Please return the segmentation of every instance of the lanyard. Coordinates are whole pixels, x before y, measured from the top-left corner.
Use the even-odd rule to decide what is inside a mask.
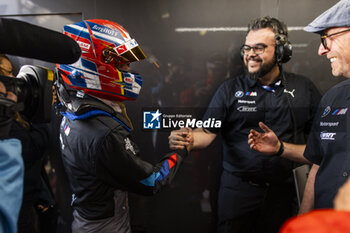
[[[270,85],[263,85],[259,83],[258,82],[259,86],[260,86],[267,91],[272,92],[274,93],[278,86],[279,87],[281,83],[281,80],[278,81]]]

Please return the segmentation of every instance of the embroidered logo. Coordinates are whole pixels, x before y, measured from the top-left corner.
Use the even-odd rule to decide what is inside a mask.
[[[323,131],[325,132],[321,132],[320,135],[321,140],[335,140],[336,133],[331,132],[327,132]]]
[[[246,92],[246,94],[244,95],[249,96],[257,96],[257,92]]]
[[[254,100],[248,101],[250,100],[243,100],[239,99],[238,102],[238,103],[247,104],[256,104],[256,101]]]
[[[235,96],[235,97],[239,98],[243,97],[244,94],[243,91],[236,91]]]
[[[328,115],[331,111],[331,107],[329,106],[327,106],[324,111],[322,115],[320,116],[323,117],[324,117]]]
[[[339,126],[339,122],[320,122],[320,126],[333,127],[338,127]]]
[[[129,138],[125,138],[124,140],[125,144],[125,149],[131,151],[135,156],[136,154],[135,150]]]
[[[332,115],[337,115],[335,116],[341,115],[345,115],[348,109],[349,108],[341,108],[339,109],[335,109],[337,110],[333,111]]]
[[[66,136],[68,136],[70,132],[70,128],[67,123],[64,128],[64,132]]]
[[[291,90],[293,91],[289,91],[285,89],[284,88],[284,93],[288,93],[294,98],[295,97],[294,94],[295,89]]]
[[[77,197],[76,196],[73,192],[72,197],[71,206],[72,206]]]
[[[255,107],[243,106],[241,106],[236,109],[240,112],[257,112],[257,108]]]

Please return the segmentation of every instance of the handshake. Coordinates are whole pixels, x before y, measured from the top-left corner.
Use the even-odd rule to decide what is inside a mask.
[[[188,152],[192,150],[194,142],[193,132],[191,128],[180,128],[182,129],[172,131],[169,137],[168,136],[169,141],[169,145],[170,149],[175,150],[181,150],[185,148],[186,148]]]

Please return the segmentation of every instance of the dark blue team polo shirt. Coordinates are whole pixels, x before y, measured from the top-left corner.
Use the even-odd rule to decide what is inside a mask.
[[[308,134],[311,128],[313,117],[316,111],[320,96],[318,91],[311,81],[302,76],[289,73],[284,73],[287,82],[287,86],[278,80],[274,85],[273,91],[264,89],[260,83],[255,80],[249,79],[247,75],[241,75],[233,79],[227,80],[220,86],[212,99],[203,119],[214,118],[222,121],[222,125],[220,129],[208,129],[214,133],[221,133],[223,142],[223,163],[224,169],[243,177],[247,177],[258,182],[264,182],[277,183],[282,182],[292,174],[292,162],[279,157],[269,156],[265,156],[255,151],[251,150],[247,142],[250,129],[254,129],[258,130],[258,122],[261,121],[268,125],[283,141],[305,144],[304,134]],[[292,118],[291,109],[287,98],[289,98],[293,109],[296,121],[296,139],[293,140],[294,126]]]
[[[315,208],[332,208],[334,198],[340,186],[348,179],[350,172],[350,152],[349,148],[350,144],[350,124],[346,124],[350,119],[349,111],[350,107],[350,80],[345,80],[328,91],[322,99],[314,123],[307,145],[304,155],[308,160],[320,166],[315,181]]]

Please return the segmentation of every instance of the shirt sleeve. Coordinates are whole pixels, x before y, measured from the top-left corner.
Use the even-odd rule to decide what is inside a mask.
[[[312,128],[312,127],[316,113],[318,109],[319,104],[322,96],[314,84],[309,80],[309,84],[310,102],[310,117],[307,122],[304,130],[305,134],[309,135]]]
[[[321,108],[319,107],[317,113],[316,111],[316,116],[313,122],[311,130],[308,139],[304,153],[304,157],[311,162],[315,164],[320,165],[320,164],[322,160],[321,146],[320,137],[320,131],[319,124],[320,120],[319,117],[321,114],[320,110]]]
[[[226,81],[220,86],[214,95],[203,117],[203,121],[207,120],[210,118],[217,120],[219,120],[223,123],[225,119],[227,113],[227,109],[226,105],[227,101],[227,93],[229,88],[228,81]],[[215,134],[219,133],[220,129],[221,128],[206,128],[210,131]]]
[[[0,232],[17,233],[17,223],[20,207],[21,207],[23,190],[23,180],[24,168],[21,156],[21,142],[17,139],[9,139],[5,140],[1,140],[0,143]]]
[[[140,152],[136,144],[131,139],[129,136],[123,136],[115,132],[107,136],[101,147],[101,150],[97,159],[97,168],[96,166],[97,177],[107,182],[112,186],[145,195],[152,195],[159,192],[171,183],[187,155],[187,150],[183,150],[166,154],[155,166],[143,160],[139,156]]]

